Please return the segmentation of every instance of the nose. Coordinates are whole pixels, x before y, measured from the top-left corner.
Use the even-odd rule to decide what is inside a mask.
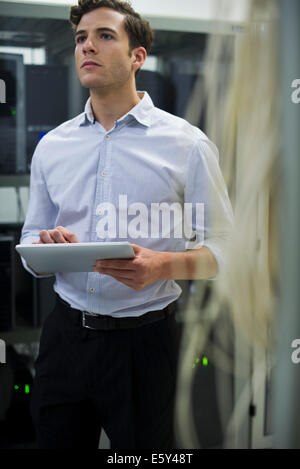
[[[91,52],[95,53],[96,52],[96,48],[94,42],[90,36],[88,36],[84,42],[83,46],[82,47],[83,52]]]

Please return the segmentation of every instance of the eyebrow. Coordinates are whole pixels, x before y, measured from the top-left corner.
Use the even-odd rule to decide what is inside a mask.
[[[116,35],[117,35],[117,31],[108,27],[101,27],[96,29],[97,32],[110,32]],[[74,33],[74,38],[79,35],[88,32],[85,30],[78,30],[80,31],[76,31],[75,35]]]

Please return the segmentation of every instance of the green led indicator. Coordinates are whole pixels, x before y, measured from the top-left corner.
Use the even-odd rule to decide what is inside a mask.
[[[30,392],[30,386],[27,384],[25,384],[25,394],[29,394]]]
[[[16,110],[12,110],[11,113],[13,115],[15,115],[16,114]]]
[[[19,386],[18,385],[14,385],[14,389],[17,390],[19,389]]]
[[[207,366],[208,365],[208,361],[207,357],[203,356],[205,357],[202,357],[202,362],[203,366]],[[195,368],[196,366],[196,364],[200,363],[200,359],[198,356],[195,360],[195,363],[193,363],[192,368]]]

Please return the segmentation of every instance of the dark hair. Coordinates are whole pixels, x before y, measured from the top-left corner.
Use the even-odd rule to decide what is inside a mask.
[[[74,31],[75,31],[83,15],[95,9],[103,7],[109,8],[124,14],[124,28],[128,35],[129,41],[130,52],[135,48],[141,46],[145,48],[148,53],[154,40],[154,34],[148,21],[142,18],[132,7],[128,1],[116,0],[78,0],[78,5],[72,6],[70,10],[70,22]]]

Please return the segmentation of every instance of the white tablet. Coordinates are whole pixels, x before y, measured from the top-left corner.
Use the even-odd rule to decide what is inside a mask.
[[[42,244],[20,244],[16,246],[17,252],[26,260],[28,265],[37,273],[76,272],[92,272],[97,259],[134,258],[134,252],[132,246],[127,242],[100,242],[98,243],[64,243]]]

